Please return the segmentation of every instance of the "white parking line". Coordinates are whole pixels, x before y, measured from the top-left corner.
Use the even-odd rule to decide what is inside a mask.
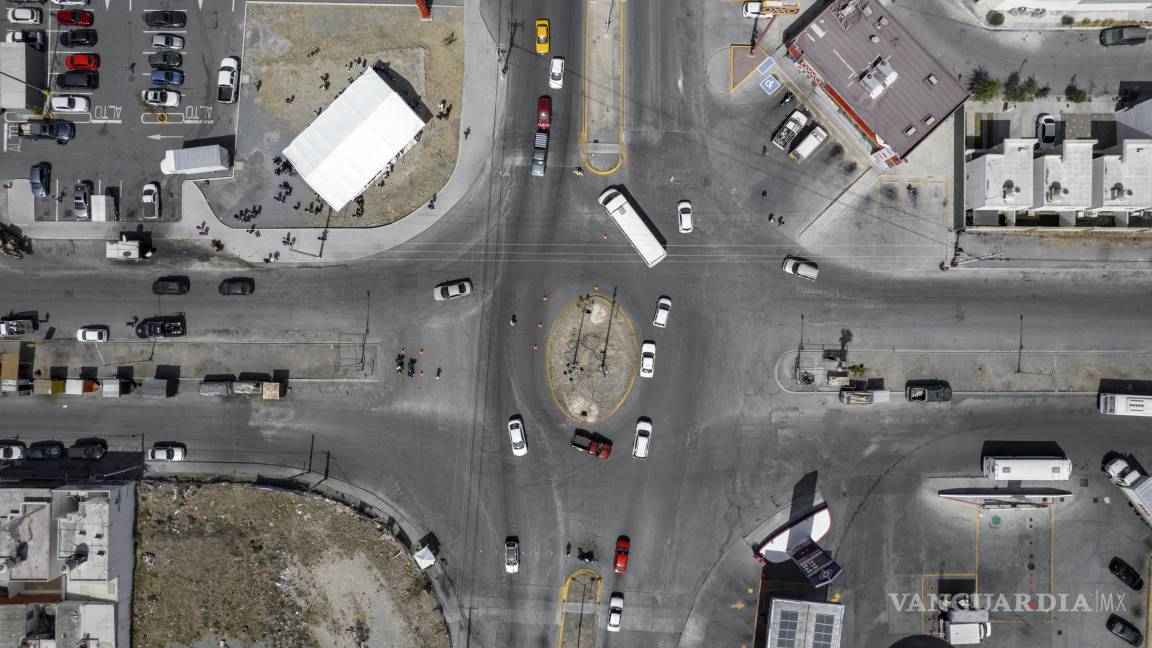
[[[186,34],[187,30],[166,29],[164,30],[146,30],[141,33],[148,34]]]

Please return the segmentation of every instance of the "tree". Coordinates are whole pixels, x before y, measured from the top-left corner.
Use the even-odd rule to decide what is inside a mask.
[[[968,90],[972,94],[973,98],[979,101],[989,101],[995,98],[1000,92],[1003,87],[1003,82],[999,79],[992,76],[982,68],[977,68],[971,75],[968,82]]]
[[[1065,96],[1067,100],[1076,103],[1088,102],[1091,98],[1087,92],[1071,82],[1065,90]]]
[[[988,24],[992,26],[999,26],[1003,25],[1004,21],[1004,15],[997,11],[989,11],[986,17]]]

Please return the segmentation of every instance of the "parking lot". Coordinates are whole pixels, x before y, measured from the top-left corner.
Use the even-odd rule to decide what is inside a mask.
[[[207,140],[230,147],[235,133],[235,106],[217,103],[215,77],[222,57],[240,55],[242,6],[222,3],[189,4],[163,1],[136,5],[95,3],[79,8],[92,14],[90,27],[61,27],[57,13],[70,8],[52,4],[36,5],[44,14],[39,26],[4,23],[5,32],[20,28],[45,30],[48,77],[52,93],[74,95],[88,99],[87,110],[51,116],[75,124],[75,138],[62,147],[49,140],[34,140],[17,136],[17,124],[41,116],[12,110],[4,114],[3,152],[0,173],[5,178],[28,178],[30,165],[47,161],[51,166],[51,179],[46,191],[49,197],[35,201],[36,220],[71,220],[73,188],[78,180],[90,181],[93,195],[111,195],[118,205],[118,218],[124,222],[141,219],[141,193],[145,183],[158,182],[161,187],[162,221],[178,218],[179,178],[162,176],[158,167],[166,149],[182,147],[192,140]],[[153,36],[164,33],[182,38],[180,70],[185,78],[177,90],[183,95],[179,107],[153,108],[143,101],[141,92],[158,86],[150,82],[149,56],[160,50],[152,45]],[[90,90],[58,88],[58,76],[66,71],[66,57],[72,54],[98,54],[98,86]],[[186,24],[181,28],[152,27],[145,24],[145,12],[173,9],[186,15]],[[94,46],[60,47],[60,34],[71,29],[94,29],[98,35]]]

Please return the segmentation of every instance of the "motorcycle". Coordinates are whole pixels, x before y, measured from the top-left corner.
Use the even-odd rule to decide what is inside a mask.
[[[787,104],[792,102],[795,96],[790,92],[786,92],[786,93],[778,106],[783,106]]]

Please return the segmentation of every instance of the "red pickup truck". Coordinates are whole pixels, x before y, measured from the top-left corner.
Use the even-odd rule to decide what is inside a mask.
[[[597,457],[602,460],[606,460],[610,457],[612,446],[611,441],[597,434],[586,431],[578,428],[574,433],[571,442],[572,447]]]

